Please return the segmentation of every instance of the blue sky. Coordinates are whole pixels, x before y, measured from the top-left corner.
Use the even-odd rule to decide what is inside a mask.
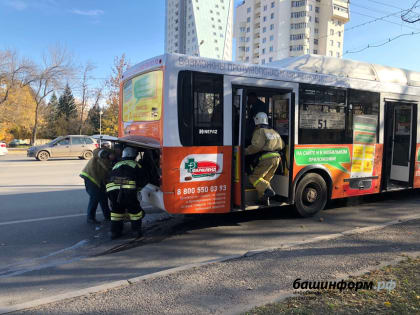
[[[78,64],[91,60],[97,67],[93,75],[99,80],[109,75],[114,57],[125,53],[132,64],[163,53],[164,47],[164,0],[0,0],[0,48],[14,48],[24,56],[39,59],[48,46],[60,43],[73,53]],[[403,37],[380,48],[372,48],[356,54],[347,54],[343,57],[420,71],[420,35]],[[345,33],[344,51],[351,51],[384,41],[400,34],[420,31],[420,22],[413,24],[403,23],[398,14],[388,18],[389,22],[378,21]],[[416,0],[351,0],[351,21],[346,25],[347,29],[385,15],[398,12],[400,8],[409,8]],[[236,4],[242,2],[235,0]]]

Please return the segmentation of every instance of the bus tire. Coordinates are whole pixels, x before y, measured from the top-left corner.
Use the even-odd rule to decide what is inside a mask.
[[[318,174],[314,173],[309,173],[302,178],[299,182],[296,189],[295,196],[295,206],[297,211],[300,216],[305,217],[309,217],[314,215],[320,211],[324,209],[328,200],[328,188],[326,183],[322,176]]]

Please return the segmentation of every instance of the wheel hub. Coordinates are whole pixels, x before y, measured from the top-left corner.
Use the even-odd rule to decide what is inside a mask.
[[[313,188],[307,188],[306,191],[306,199],[309,203],[313,203],[317,200],[318,194],[317,190]]]

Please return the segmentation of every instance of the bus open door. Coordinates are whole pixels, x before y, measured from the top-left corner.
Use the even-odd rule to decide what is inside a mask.
[[[249,162],[244,154],[244,150],[249,144],[253,131],[253,124],[251,123],[251,110],[248,104],[248,94],[255,93],[260,100],[266,105],[268,113],[270,127],[277,131],[285,142],[286,146],[282,153],[282,162],[271,182],[272,186],[277,195],[272,199],[271,206],[278,206],[289,200],[290,183],[292,174],[291,170],[290,145],[293,141],[294,132],[292,117],[294,102],[294,93],[290,90],[258,88],[254,87],[233,87],[233,111],[232,116],[233,120],[232,124],[233,146],[233,172],[232,176],[233,198],[233,202],[234,208],[248,210],[264,207],[259,204],[256,189],[249,183],[248,176],[250,172]]]

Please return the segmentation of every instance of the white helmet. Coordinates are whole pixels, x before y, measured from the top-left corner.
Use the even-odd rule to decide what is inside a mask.
[[[136,158],[138,153],[137,150],[131,147],[125,147],[123,150],[122,154],[122,158]]]
[[[255,125],[268,125],[268,117],[266,113],[264,112],[258,112],[254,118]]]

